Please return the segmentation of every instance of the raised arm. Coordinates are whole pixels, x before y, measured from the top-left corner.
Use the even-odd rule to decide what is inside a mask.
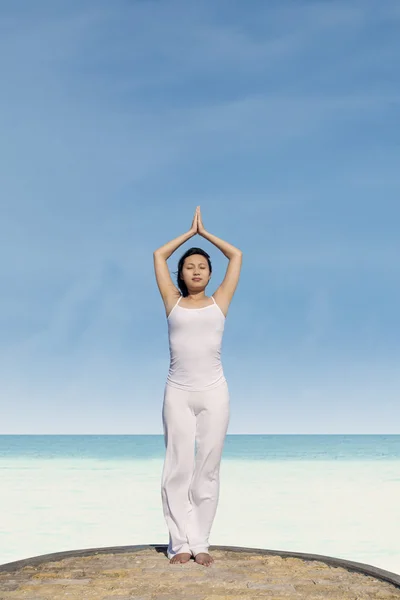
[[[242,251],[231,244],[208,232],[203,225],[200,211],[199,210],[198,221],[198,234],[208,240],[221,250],[225,256],[229,259],[228,265],[224,279],[216,291],[213,296],[223,312],[226,315],[231,301],[238,284],[242,263]]]
[[[175,286],[171,278],[168,266],[166,261],[176,249],[182,245],[186,241],[192,237],[197,233],[197,206],[192,225],[189,231],[177,237],[159,248],[153,252],[154,266],[157,284],[166,308],[172,299],[173,298],[180,294],[180,290]]]

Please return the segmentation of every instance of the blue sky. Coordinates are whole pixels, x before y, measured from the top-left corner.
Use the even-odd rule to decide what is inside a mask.
[[[222,358],[231,398],[230,433],[400,433],[399,255],[400,129],[400,4],[396,1],[203,1],[2,1],[0,11],[1,34],[0,165],[2,186],[0,213],[2,292],[0,296],[0,433],[162,433],[161,407],[169,362],[167,323],[153,268],[153,250],[189,229],[196,206],[200,204],[205,228],[243,250],[242,274],[226,320]],[[180,255],[192,246],[200,246],[211,254],[214,274],[205,294],[211,295],[223,279],[228,259],[204,238],[195,235],[167,260],[173,277]]]

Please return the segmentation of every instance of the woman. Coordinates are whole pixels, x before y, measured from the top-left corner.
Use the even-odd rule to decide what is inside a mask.
[[[242,261],[242,251],[207,232],[203,225],[198,205],[190,230],[166,244],[154,252],[154,264],[157,283],[164,302],[168,323],[170,354],[170,367],[165,387],[162,413],[166,453],[162,477],[161,495],[164,515],[169,531],[168,557],[171,563],[185,563],[193,556],[197,563],[208,566],[215,560],[208,552],[208,539],[217,508],[219,493],[219,472],[223,446],[229,421],[229,391],[220,360],[220,352],[225,321],[229,306],[238,283]],[[205,289],[211,278],[212,268],[208,253],[199,248],[191,248],[181,258],[178,265],[177,289],[171,279],[166,261],[175,250],[197,233],[207,239],[219,248],[229,260],[225,278],[211,298],[205,296]]]

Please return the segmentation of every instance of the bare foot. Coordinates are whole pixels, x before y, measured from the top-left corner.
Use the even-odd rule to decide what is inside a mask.
[[[184,563],[188,562],[192,555],[190,554],[192,553],[178,553],[170,559],[170,563]]]
[[[206,566],[210,566],[212,562],[214,562],[213,558],[210,554],[206,553],[198,553],[195,558],[195,562],[202,564]]]

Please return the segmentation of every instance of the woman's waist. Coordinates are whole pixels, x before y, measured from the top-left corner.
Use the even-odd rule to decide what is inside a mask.
[[[169,368],[169,375],[176,374],[181,378],[196,379],[202,379],[200,380],[211,379],[220,375],[223,371],[223,366],[220,357],[214,356],[216,357],[209,357],[205,360],[200,360],[198,357],[196,358],[185,357],[185,359],[179,359],[171,357]]]
[[[190,371],[206,371],[221,368],[222,364],[221,352],[217,352],[211,355],[188,354],[183,356],[180,354],[170,354],[170,369],[180,369]]]
[[[213,376],[201,377],[180,376],[180,374],[169,372],[166,382],[166,385],[183,390],[194,391],[203,391],[216,388],[223,384],[227,385],[227,381],[222,370]]]

